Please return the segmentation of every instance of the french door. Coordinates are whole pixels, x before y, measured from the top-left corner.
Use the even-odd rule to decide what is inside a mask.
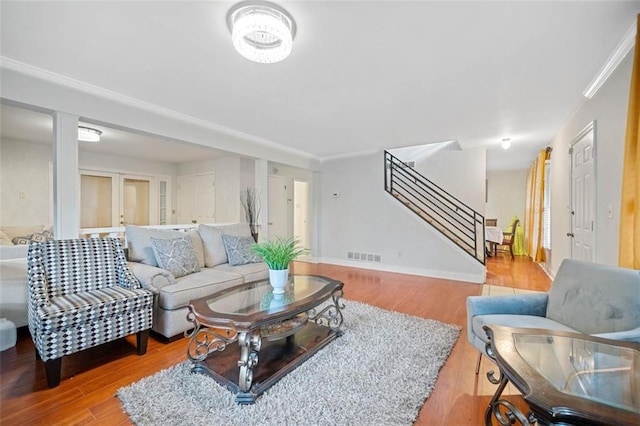
[[[159,224],[159,201],[158,178],[151,176],[132,175],[97,171],[81,170],[80,175],[81,190],[80,194],[81,218],[81,228],[121,227],[128,224],[135,225]]]

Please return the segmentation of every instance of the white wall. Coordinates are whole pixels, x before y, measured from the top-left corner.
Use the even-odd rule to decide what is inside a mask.
[[[528,170],[500,170],[487,172],[487,182],[488,190],[487,194],[486,213],[485,217],[490,218],[497,218],[499,227],[506,229],[509,225],[513,216],[517,215],[521,223],[524,223],[524,216],[526,197],[526,186]]]
[[[48,145],[14,141],[2,140],[0,152],[1,160],[1,189],[0,224],[5,225],[24,225],[36,223],[49,224],[50,220],[49,193],[49,164],[53,159],[52,146]],[[80,150],[79,155],[79,168],[84,169],[105,171],[129,174],[154,175],[170,176],[175,186],[178,166],[170,164],[130,158],[122,156],[91,153]],[[177,197],[173,196],[172,201],[172,209],[176,209],[175,204]],[[24,193],[24,198],[20,198],[20,192]]]
[[[552,224],[551,234],[552,254],[551,270],[555,273],[562,260],[571,257],[571,239],[565,235],[571,230],[570,206],[571,202],[570,179],[570,160],[568,148],[572,140],[593,120],[597,120],[596,147],[596,248],[596,262],[617,265],[618,261],[619,224],[624,143],[633,53],[630,53],[592,99],[585,101],[552,140],[551,178],[552,186],[551,196]],[[608,219],[607,210],[609,203],[613,208],[613,217]]]
[[[215,173],[215,210],[216,222],[222,223],[237,222],[245,222],[244,212],[240,202],[240,193],[244,188],[255,186],[255,160],[234,156],[217,159],[186,163],[179,164],[178,171],[179,176],[184,176],[211,173]]]
[[[30,225],[41,224],[47,226],[52,224],[52,207],[50,201],[50,164],[52,160],[52,146],[9,140],[0,140],[0,225],[8,226],[13,225]]]
[[[484,216],[485,206],[485,187],[484,183],[486,172],[486,149],[454,150],[440,150],[425,158],[415,162],[415,169],[430,180],[452,195]]]
[[[372,154],[328,161],[322,163],[319,200],[320,206],[319,222],[321,262],[392,271],[477,282],[484,282],[484,267],[430,227],[404,206],[384,191],[383,152]],[[349,261],[346,256],[349,251],[381,255],[381,263]],[[468,175],[469,185],[477,186],[476,190],[484,195],[484,162],[482,167],[473,167],[481,176]],[[334,197],[333,193],[338,193],[339,197]]]

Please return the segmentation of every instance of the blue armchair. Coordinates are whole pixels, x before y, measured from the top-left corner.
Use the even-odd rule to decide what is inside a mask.
[[[582,333],[615,340],[632,341],[640,343],[640,271],[570,259],[565,259],[560,266],[549,292],[503,296],[472,296],[467,299],[467,324],[469,341],[479,352],[476,368],[478,374],[482,354],[486,354],[485,347],[488,340],[483,326],[493,324],[522,328],[539,328]]]

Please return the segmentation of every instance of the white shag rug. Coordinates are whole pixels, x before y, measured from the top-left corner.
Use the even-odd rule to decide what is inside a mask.
[[[235,395],[206,375],[190,373],[191,363],[186,361],[118,390],[117,395],[132,421],[139,425],[302,425],[411,425],[434,388],[439,371],[449,355],[461,332],[459,327],[390,311],[353,301],[345,301],[343,334],[261,395],[253,405],[239,405],[235,403]]]

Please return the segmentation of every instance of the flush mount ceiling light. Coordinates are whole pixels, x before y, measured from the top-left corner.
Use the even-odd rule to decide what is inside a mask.
[[[92,128],[82,126],[78,126],[78,140],[85,142],[99,142],[102,131]]]
[[[291,15],[283,8],[273,3],[265,1],[245,1],[237,4],[230,9],[227,15],[227,24],[232,35],[232,41],[235,48],[242,56],[252,61],[262,63],[273,63],[281,61],[290,55],[292,48],[292,43],[296,33],[296,25]]]
[[[503,138],[501,144],[502,148],[506,150],[511,146],[511,139],[509,138]]]

